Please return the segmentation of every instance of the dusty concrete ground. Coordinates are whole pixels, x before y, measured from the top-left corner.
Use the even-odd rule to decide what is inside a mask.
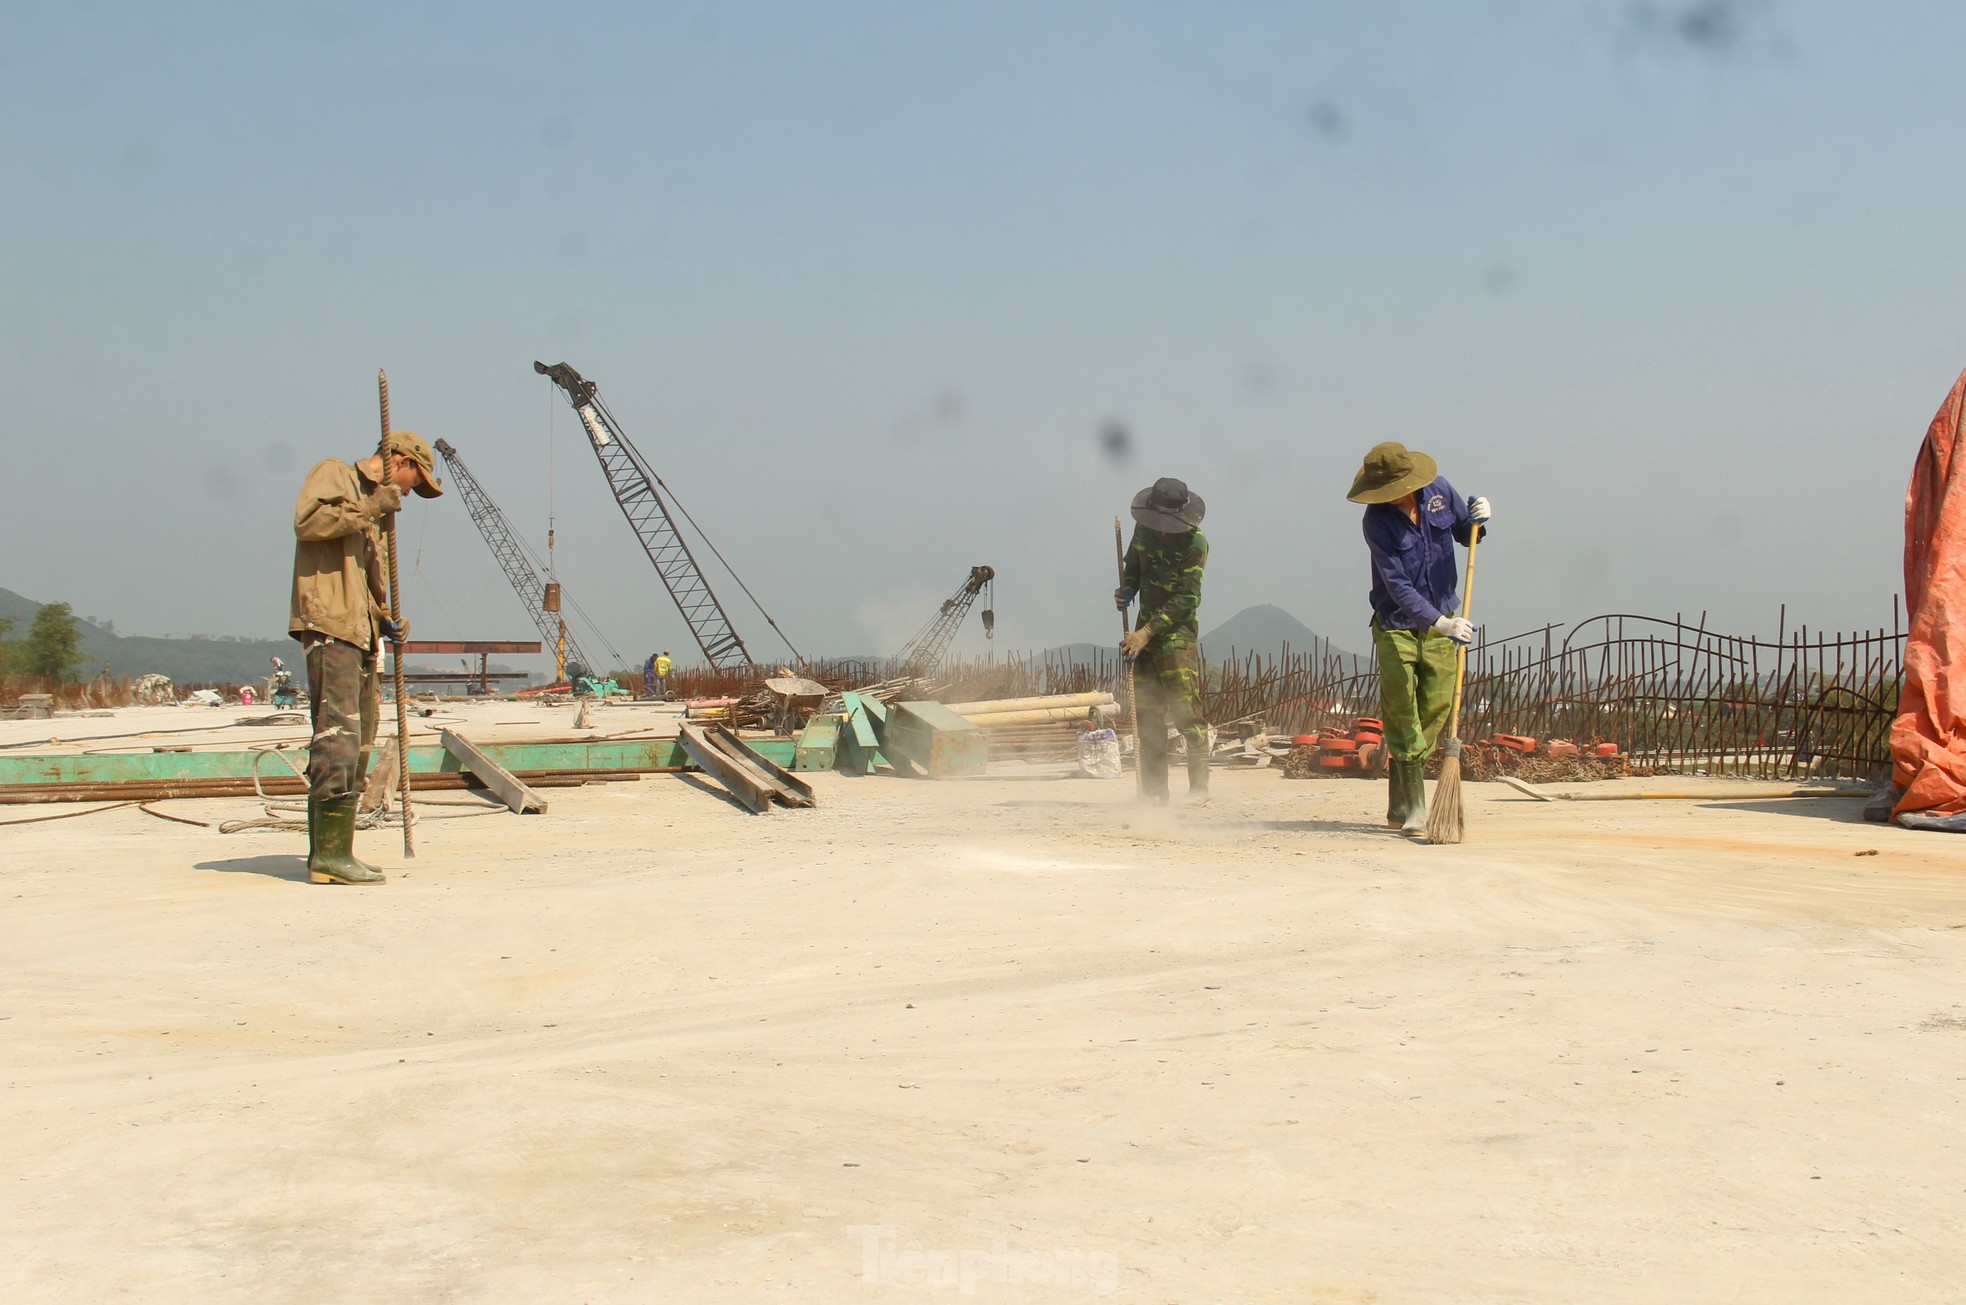
[[[298,835],[197,830],[125,811],[0,830],[0,1084],[0,1294],[27,1301],[898,1301],[962,1297],[1053,1301],[1941,1301],[1966,1299],[1958,1253],[1966,1202],[1966,841],[1861,824],[1853,801],[1539,805],[1497,786],[1470,786],[1468,843],[1410,846],[1377,827],[1380,791],[1358,781],[1288,782],[1268,772],[1218,774],[1218,805],[1196,813],[1141,812],[1122,782],[1048,780],[1010,769],[991,779],[943,784],[819,776],[820,809],[751,817],[682,776],[555,793],[545,817],[431,808],[412,863],[393,836],[367,836],[361,849],[395,876],[379,890],[305,885]],[[250,803],[200,801],[167,809],[206,820],[253,814]]]

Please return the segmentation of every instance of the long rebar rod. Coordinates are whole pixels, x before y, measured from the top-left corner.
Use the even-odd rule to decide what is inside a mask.
[[[403,841],[405,858],[413,859],[415,855],[412,828],[410,769],[408,763],[408,737],[405,674],[401,644],[397,641],[391,649],[397,726],[397,746],[404,762],[398,767],[403,818]],[[401,587],[397,544],[396,513],[389,513],[385,528],[390,619],[400,629],[402,620]],[[379,446],[383,483],[389,483],[390,398],[386,370],[379,369],[378,377],[381,432]]]
[[[1134,743],[1136,782],[1136,792],[1144,793],[1144,769],[1140,752],[1140,736],[1137,716],[1134,674],[1134,662],[1123,657],[1122,666],[1125,677],[1127,714]],[[1121,518],[1116,516],[1114,520],[1114,531],[1119,588],[1125,589],[1124,551]],[[1130,631],[1129,605],[1120,608],[1123,644]]]

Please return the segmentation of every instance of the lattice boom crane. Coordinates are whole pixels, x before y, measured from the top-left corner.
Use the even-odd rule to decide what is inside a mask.
[[[569,659],[590,670],[595,666],[578,646],[560,614],[561,597],[557,583],[543,583],[527,555],[523,542],[469,471],[452,445],[439,438],[433,447],[444,459],[449,473],[463,497],[469,513],[545,641],[556,649],[556,674],[564,681]]]
[[[707,581],[671,516],[661,492],[667,488],[625,436],[597,393],[596,386],[565,363],[550,365],[535,361],[535,371],[550,378],[565,391],[580,420],[617,501],[709,663],[718,669],[742,669],[754,661]],[[764,619],[778,629],[767,613]]]
[[[986,637],[993,637],[994,628],[993,591],[994,569],[987,566],[974,566],[965,581],[951,597],[943,602],[937,612],[895,657],[891,667],[893,676],[925,677],[931,675],[939,665],[954,637],[971,608],[987,587],[992,594],[991,603],[985,607],[982,616]]]

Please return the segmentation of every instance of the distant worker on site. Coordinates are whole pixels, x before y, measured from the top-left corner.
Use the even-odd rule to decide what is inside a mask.
[[[387,615],[381,536],[386,517],[400,510],[405,491],[433,499],[442,493],[429,444],[413,432],[394,429],[387,438],[387,456],[375,454],[353,464],[330,458],[312,468],[296,500],[294,531],[296,538],[290,633],[306,650],[312,732],[308,770],[309,877],[314,883],[381,884],[386,877],[374,867],[354,858],[352,848],[359,795],[380,712],[377,666],[383,638],[398,642],[407,637],[408,624],[392,622]]]
[[[669,650],[665,649],[653,660],[656,688],[655,696],[666,701],[669,691],[669,682],[673,666]]]
[[[643,669],[644,679],[644,698],[653,700],[658,697],[656,674],[656,666],[657,654],[650,654],[645,661]]]
[[[1189,802],[1204,806],[1209,800],[1209,731],[1201,710],[1197,642],[1202,580],[1210,545],[1199,529],[1206,504],[1179,479],[1163,478],[1134,497],[1130,510],[1137,525],[1124,556],[1121,587],[1115,592],[1116,605],[1124,612],[1136,597],[1141,601],[1136,625],[1121,643],[1121,654],[1134,664],[1134,693],[1142,794],[1151,802],[1169,801],[1169,727],[1177,731],[1186,742]]]
[[[268,695],[275,707],[292,707],[297,705],[297,694],[292,673],[288,670],[280,657],[274,656],[270,659],[274,670],[268,681]]]
[[[1486,497],[1462,499],[1429,456],[1386,441],[1368,451],[1347,499],[1367,505],[1362,526],[1371,560],[1371,626],[1381,679],[1381,713],[1390,771],[1388,824],[1411,836],[1424,836],[1426,819],[1424,771],[1451,708],[1459,649],[1473,641],[1476,627],[1459,615],[1458,574],[1454,544],[1466,544],[1492,515]]]

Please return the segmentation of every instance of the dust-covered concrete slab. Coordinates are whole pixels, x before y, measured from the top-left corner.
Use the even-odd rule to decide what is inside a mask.
[[[1143,812],[1122,782],[1060,781],[1009,768],[973,783],[818,777],[821,808],[754,818],[681,775],[558,793],[546,817],[429,804],[413,863],[386,834],[360,845],[393,875],[379,890],[307,886],[296,834],[218,834],[123,811],[0,830],[0,1016],[7,1129],[0,1132],[0,1291],[20,1300],[880,1301],[930,1298],[1464,1302],[1957,1299],[1966,1057],[1966,841],[1859,824],[1854,801],[1540,804],[1496,786],[1470,786],[1468,843],[1411,846],[1378,827],[1380,790],[1354,781],[1288,782],[1269,772],[1220,774],[1214,808]],[[208,820],[253,814],[250,803],[177,803],[167,810]]]

